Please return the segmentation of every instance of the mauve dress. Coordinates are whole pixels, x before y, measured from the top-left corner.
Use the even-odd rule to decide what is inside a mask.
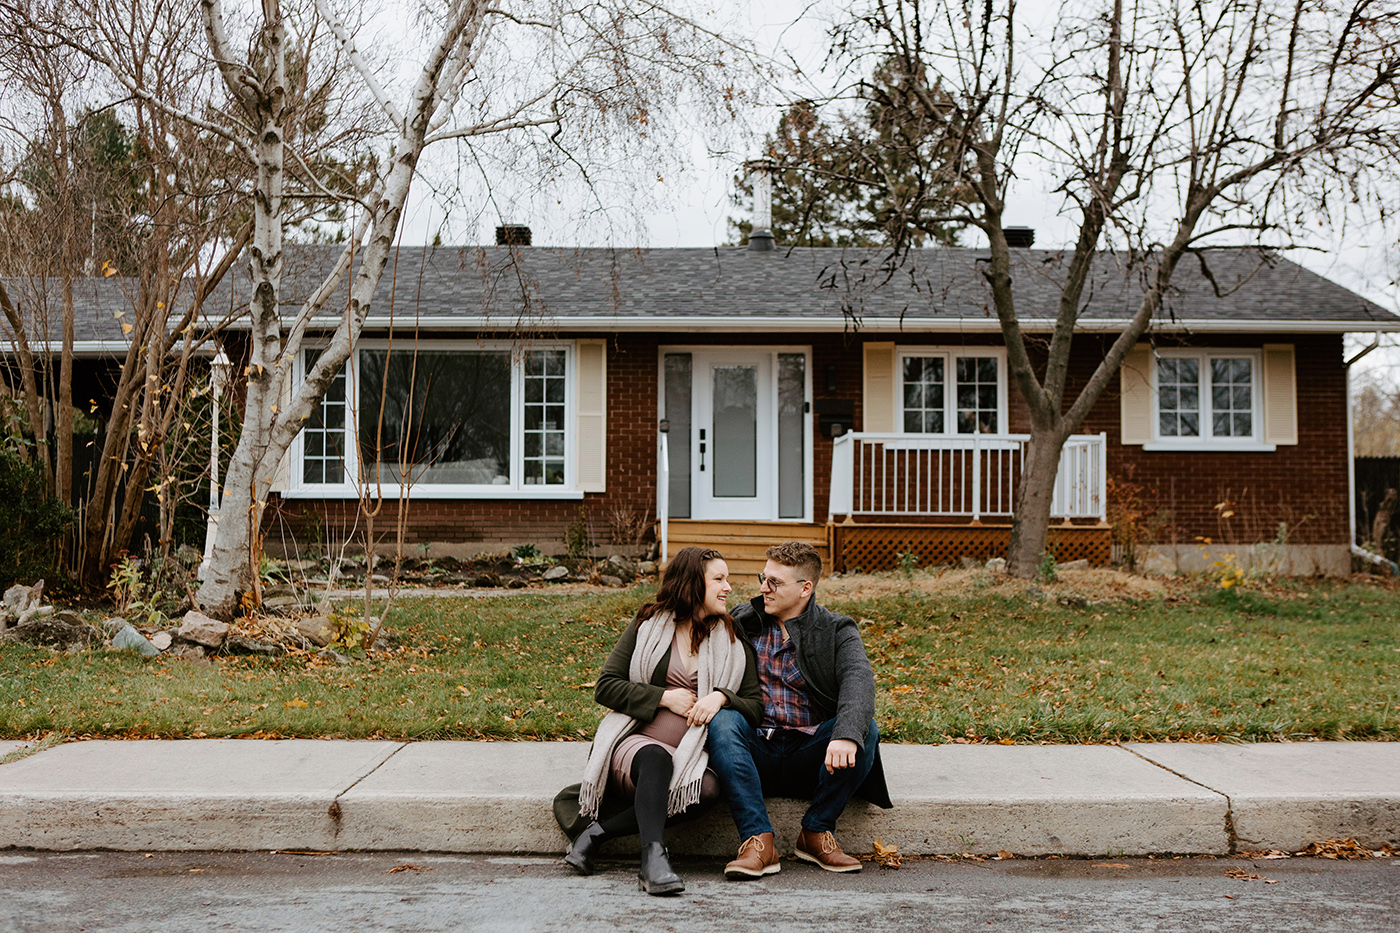
[[[622,739],[614,749],[611,765],[611,783],[630,799],[635,793],[631,772],[633,760],[638,750],[648,745],[659,745],[673,755],[689,727],[686,718],[664,707],[659,707],[653,720],[634,733]],[[678,645],[673,638],[666,680],[666,688],[688,689],[693,693],[698,692],[698,672],[694,675],[687,674]],[[719,792],[716,774],[707,768],[702,778],[701,803],[707,804],[718,798]]]

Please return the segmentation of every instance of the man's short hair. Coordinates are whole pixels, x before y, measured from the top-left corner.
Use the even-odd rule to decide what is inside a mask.
[[[822,570],[822,562],[819,552],[812,546],[803,542],[789,541],[768,548],[766,552],[767,559],[792,568],[800,574],[802,579],[810,580],[815,588],[821,576]]]

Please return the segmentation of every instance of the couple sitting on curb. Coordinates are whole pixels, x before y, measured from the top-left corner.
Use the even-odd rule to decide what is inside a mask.
[[[564,861],[583,874],[592,874],[597,849],[607,838],[638,833],[643,846],[639,885],[652,894],[679,893],[685,884],[671,869],[661,839],[662,826],[694,818],[723,796],[727,801],[741,841],[737,857],[724,868],[729,879],[755,879],[781,870],[764,794],[811,799],[797,838],[796,856],[833,872],[860,871],[861,861],[843,852],[833,835],[837,819],[855,792],[885,809],[891,806],[879,758],[873,674],[855,621],[819,606],[814,598],[823,565],[813,547],[791,541],[768,549],[760,596],[727,614],[725,601],[730,591],[727,566],[718,552],[686,547],[671,560],[655,600],[643,605],[616,645],[596,683],[595,698],[613,711],[600,723],[579,793],[579,812],[593,821],[577,834]]]

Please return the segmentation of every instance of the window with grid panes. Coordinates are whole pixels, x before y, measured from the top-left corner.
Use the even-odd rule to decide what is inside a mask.
[[[1241,351],[1161,351],[1156,360],[1156,423],[1159,438],[1165,441],[1236,441],[1257,439],[1259,423],[1256,410],[1259,401],[1256,389],[1258,362],[1255,354]]]
[[[1004,394],[1000,356],[944,350],[911,350],[900,353],[901,395],[901,423],[904,433],[946,434],[995,433],[1002,429]]]

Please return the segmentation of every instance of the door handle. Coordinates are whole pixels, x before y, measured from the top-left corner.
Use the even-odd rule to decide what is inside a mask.
[[[705,469],[704,458],[706,450],[706,442],[705,444],[706,430],[703,428],[699,428],[699,471],[704,473]]]

